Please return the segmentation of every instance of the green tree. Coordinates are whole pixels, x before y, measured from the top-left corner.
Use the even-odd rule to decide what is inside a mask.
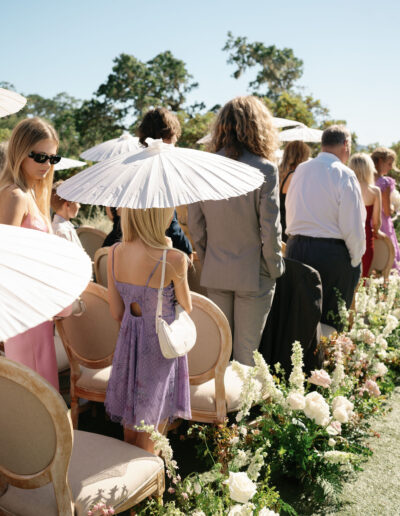
[[[183,147],[195,148],[197,141],[209,132],[211,125],[215,118],[215,113],[211,111],[204,113],[197,113],[191,114],[185,111],[178,111],[178,117],[181,124],[182,134],[178,142],[178,146]]]
[[[121,54],[114,59],[114,65],[107,81],[98,88],[96,95],[110,101],[116,102],[122,116],[140,117],[144,111],[155,105],[162,105],[175,112],[179,111],[183,106],[186,100],[186,95],[199,84],[191,82],[192,77],[188,72],[184,62],[174,57],[169,50],[159,54],[149,61],[143,62],[131,55]]]
[[[293,87],[294,83],[302,76],[303,70],[303,61],[297,58],[294,54],[292,49],[288,48],[279,49],[274,45],[266,46],[261,42],[249,43],[246,37],[234,37],[232,33],[228,31],[228,38],[222,50],[230,53],[227,62],[236,66],[233,76],[237,79],[250,68],[257,66],[259,68],[255,80],[249,83],[249,87],[256,93],[264,95],[271,99],[275,100],[284,92],[290,91]],[[261,91],[266,86],[267,90]]]

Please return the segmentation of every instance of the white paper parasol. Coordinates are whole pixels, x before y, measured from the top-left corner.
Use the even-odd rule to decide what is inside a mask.
[[[315,143],[320,143],[323,130],[309,128],[303,125],[301,126],[286,130],[279,133],[279,138],[281,142],[286,142],[299,140],[301,141]]]
[[[245,164],[219,155],[191,149],[174,147],[159,140],[146,139],[150,146],[143,151],[129,155],[124,155],[95,165],[66,180],[57,190],[58,195],[67,200],[90,204],[95,204],[113,207],[127,207],[137,209],[172,207],[189,204],[204,200],[218,200],[241,195],[258,188],[264,180],[264,176],[258,169]]]
[[[91,278],[92,270],[90,258],[80,247],[60,237],[36,230],[0,224],[0,341],[6,340],[53,317],[74,301],[85,288]]]
[[[104,161],[120,155],[130,152],[138,151],[143,149],[139,142],[139,138],[131,136],[128,132],[124,132],[119,138],[111,139],[95,146],[83,152],[80,157],[86,160],[97,162]]]
[[[15,92],[2,88],[0,88],[0,117],[4,117],[17,112],[22,109],[26,105],[27,99],[21,95]]]
[[[276,117],[273,117],[273,124],[275,128],[291,127],[293,126],[302,125],[301,123],[293,120]],[[196,142],[198,144],[205,144],[210,142],[211,140],[211,134],[207,134]]]
[[[54,166],[54,170],[65,170],[73,168],[79,168],[86,165],[86,162],[62,157],[60,161],[60,162],[55,165]]]

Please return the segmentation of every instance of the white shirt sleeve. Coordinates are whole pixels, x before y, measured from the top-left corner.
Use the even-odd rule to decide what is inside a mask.
[[[351,264],[354,268],[359,265],[366,248],[365,225],[366,215],[366,211],[362,197],[359,184],[355,176],[345,175],[341,186],[339,205],[339,217],[338,224],[349,252],[351,259]]]

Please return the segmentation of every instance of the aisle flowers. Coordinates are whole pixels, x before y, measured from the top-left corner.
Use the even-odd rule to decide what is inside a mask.
[[[255,367],[248,369],[235,362],[231,365],[244,383],[238,413],[220,425],[194,425],[188,430],[189,438],[196,439],[199,453],[210,461],[211,469],[203,473],[192,473],[182,481],[177,473],[171,450],[166,449],[167,444],[152,429],[154,440],[162,444],[162,452],[167,462],[167,473],[171,480],[169,491],[173,498],[161,507],[154,501],[148,502],[139,514],[174,514],[200,516],[223,515],[275,515],[284,510],[287,514],[296,514],[295,509],[283,501],[274,485],[279,479],[292,477],[302,484],[305,495],[315,503],[325,503],[336,498],[347,476],[372,454],[364,439],[373,435],[370,428],[369,416],[378,414],[383,411],[385,398],[394,387],[400,368],[399,324],[400,314],[400,277],[394,274],[387,286],[377,279],[372,279],[367,286],[360,287],[356,299],[357,312],[352,315],[353,325],[323,341],[324,359],[323,368],[315,370],[306,378],[303,368],[303,351],[299,342],[294,342],[291,357],[292,369],[288,377],[278,364],[272,369],[258,352],[254,353]],[[349,320],[349,314],[343,306],[341,312],[342,321]]]

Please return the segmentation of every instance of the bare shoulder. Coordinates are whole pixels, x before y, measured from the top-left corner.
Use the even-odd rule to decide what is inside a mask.
[[[370,191],[375,197],[379,197],[381,196],[381,192],[380,188],[374,185],[370,185],[369,187]]]
[[[167,257],[167,261],[177,273],[181,272],[186,269],[187,265],[187,258],[185,254],[179,251],[172,249],[168,251]]]
[[[28,194],[22,191],[17,185],[11,185],[4,188],[0,193],[0,197],[2,205],[7,205],[8,207],[13,206],[20,209],[27,209],[29,200],[28,199]]]

